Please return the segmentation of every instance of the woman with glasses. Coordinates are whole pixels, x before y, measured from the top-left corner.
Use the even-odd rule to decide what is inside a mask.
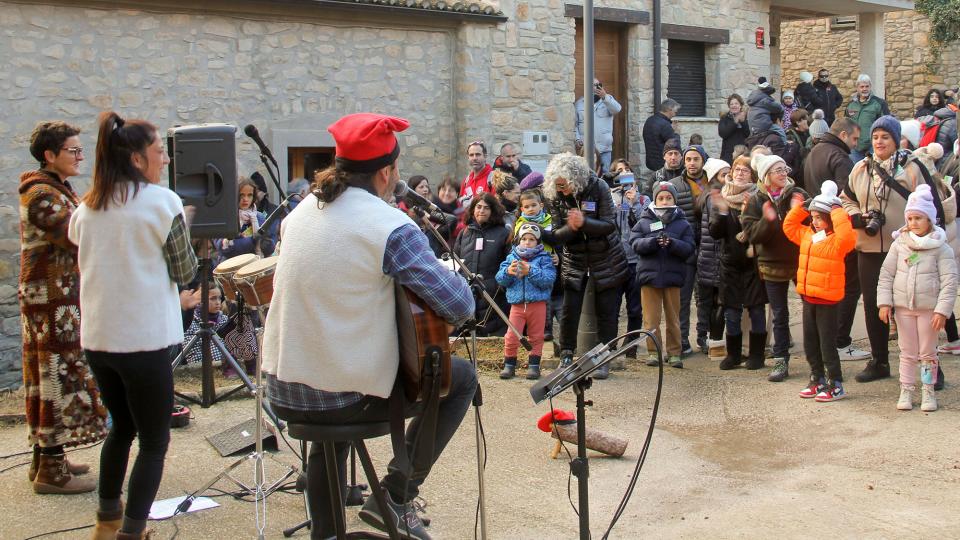
[[[33,447],[33,458],[28,474],[35,493],[74,494],[92,491],[96,486],[95,479],[82,476],[90,470],[88,465],[69,462],[65,457],[64,448],[97,442],[105,437],[106,410],[100,402],[99,393],[80,344],[80,312],[78,254],[77,246],[68,240],[68,223],[80,200],[67,179],[79,174],[84,156],[79,137],[80,129],[63,122],[40,122],[31,135],[30,152],[39,163],[39,170],[25,172],[20,179],[19,192],[21,247],[21,270],[19,278],[19,298],[22,318],[23,372],[29,442]]]
[[[775,361],[774,369],[767,378],[772,382],[780,382],[788,376],[790,337],[788,301],[789,282],[796,280],[797,268],[799,257],[799,247],[786,238],[782,228],[782,222],[791,208],[804,203],[808,196],[790,177],[791,170],[782,157],[775,155],[757,155],[753,161],[760,183],[757,191],[749,198],[741,219],[745,240],[754,246],[760,275],[763,280],[773,316],[773,354]],[[750,350],[754,349],[753,339],[766,339],[766,334],[751,333]],[[763,367],[761,362],[756,368]]]

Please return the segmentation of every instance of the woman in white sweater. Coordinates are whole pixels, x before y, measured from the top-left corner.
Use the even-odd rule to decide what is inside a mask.
[[[68,238],[79,246],[80,304],[84,317],[81,327],[81,343],[101,391],[102,397],[114,421],[101,453],[98,512],[94,538],[143,539],[149,510],[160,484],[169,437],[170,414],[173,404],[172,357],[183,336],[177,284],[187,284],[196,272],[197,261],[190,244],[188,231],[193,209],[186,213],[178,196],[158,183],[169,160],[157,127],[143,120],[125,121],[112,111],[100,114],[93,185],[71,218]],[[130,475],[127,505],[124,511],[120,498],[133,438],[139,438],[139,452]]]

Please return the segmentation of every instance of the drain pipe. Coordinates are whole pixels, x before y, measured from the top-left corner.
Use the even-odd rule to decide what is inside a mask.
[[[653,0],[653,104],[653,109],[655,113],[658,109],[661,102],[662,92],[662,62],[661,58],[662,54],[661,15],[661,0]]]

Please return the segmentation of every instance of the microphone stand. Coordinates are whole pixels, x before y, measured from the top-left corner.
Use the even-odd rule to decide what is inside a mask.
[[[466,280],[474,294],[475,299],[483,298],[498,316],[506,323],[508,330],[518,337],[523,348],[528,351],[532,350],[532,346],[527,338],[512,324],[507,316],[485,289],[481,276],[468,269],[463,261],[450,247],[447,241],[432,222],[428,221],[426,227],[436,240],[440,242],[446,256],[453,260],[455,268]],[[480,538],[486,540],[486,518],[484,472],[486,461],[486,451],[482,435],[480,409],[482,405],[482,394],[478,379],[477,390],[473,399],[473,404],[475,415],[475,431],[477,450],[478,484],[478,497],[480,532]],[[474,368],[478,373],[477,344],[477,322],[475,319],[465,324],[470,327],[470,343],[468,347]],[[422,222],[424,217],[428,217],[429,213],[424,209],[418,206],[410,206]]]

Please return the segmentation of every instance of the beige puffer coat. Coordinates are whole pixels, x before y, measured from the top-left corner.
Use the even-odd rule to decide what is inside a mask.
[[[941,228],[935,226],[934,231],[918,240],[904,228],[894,233],[895,238],[881,268],[878,284],[877,305],[899,307],[915,310],[932,310],[948,318],[952,314],[957,295],[958,280],[957,265],[953,250],[948,244],[946,234]]]

